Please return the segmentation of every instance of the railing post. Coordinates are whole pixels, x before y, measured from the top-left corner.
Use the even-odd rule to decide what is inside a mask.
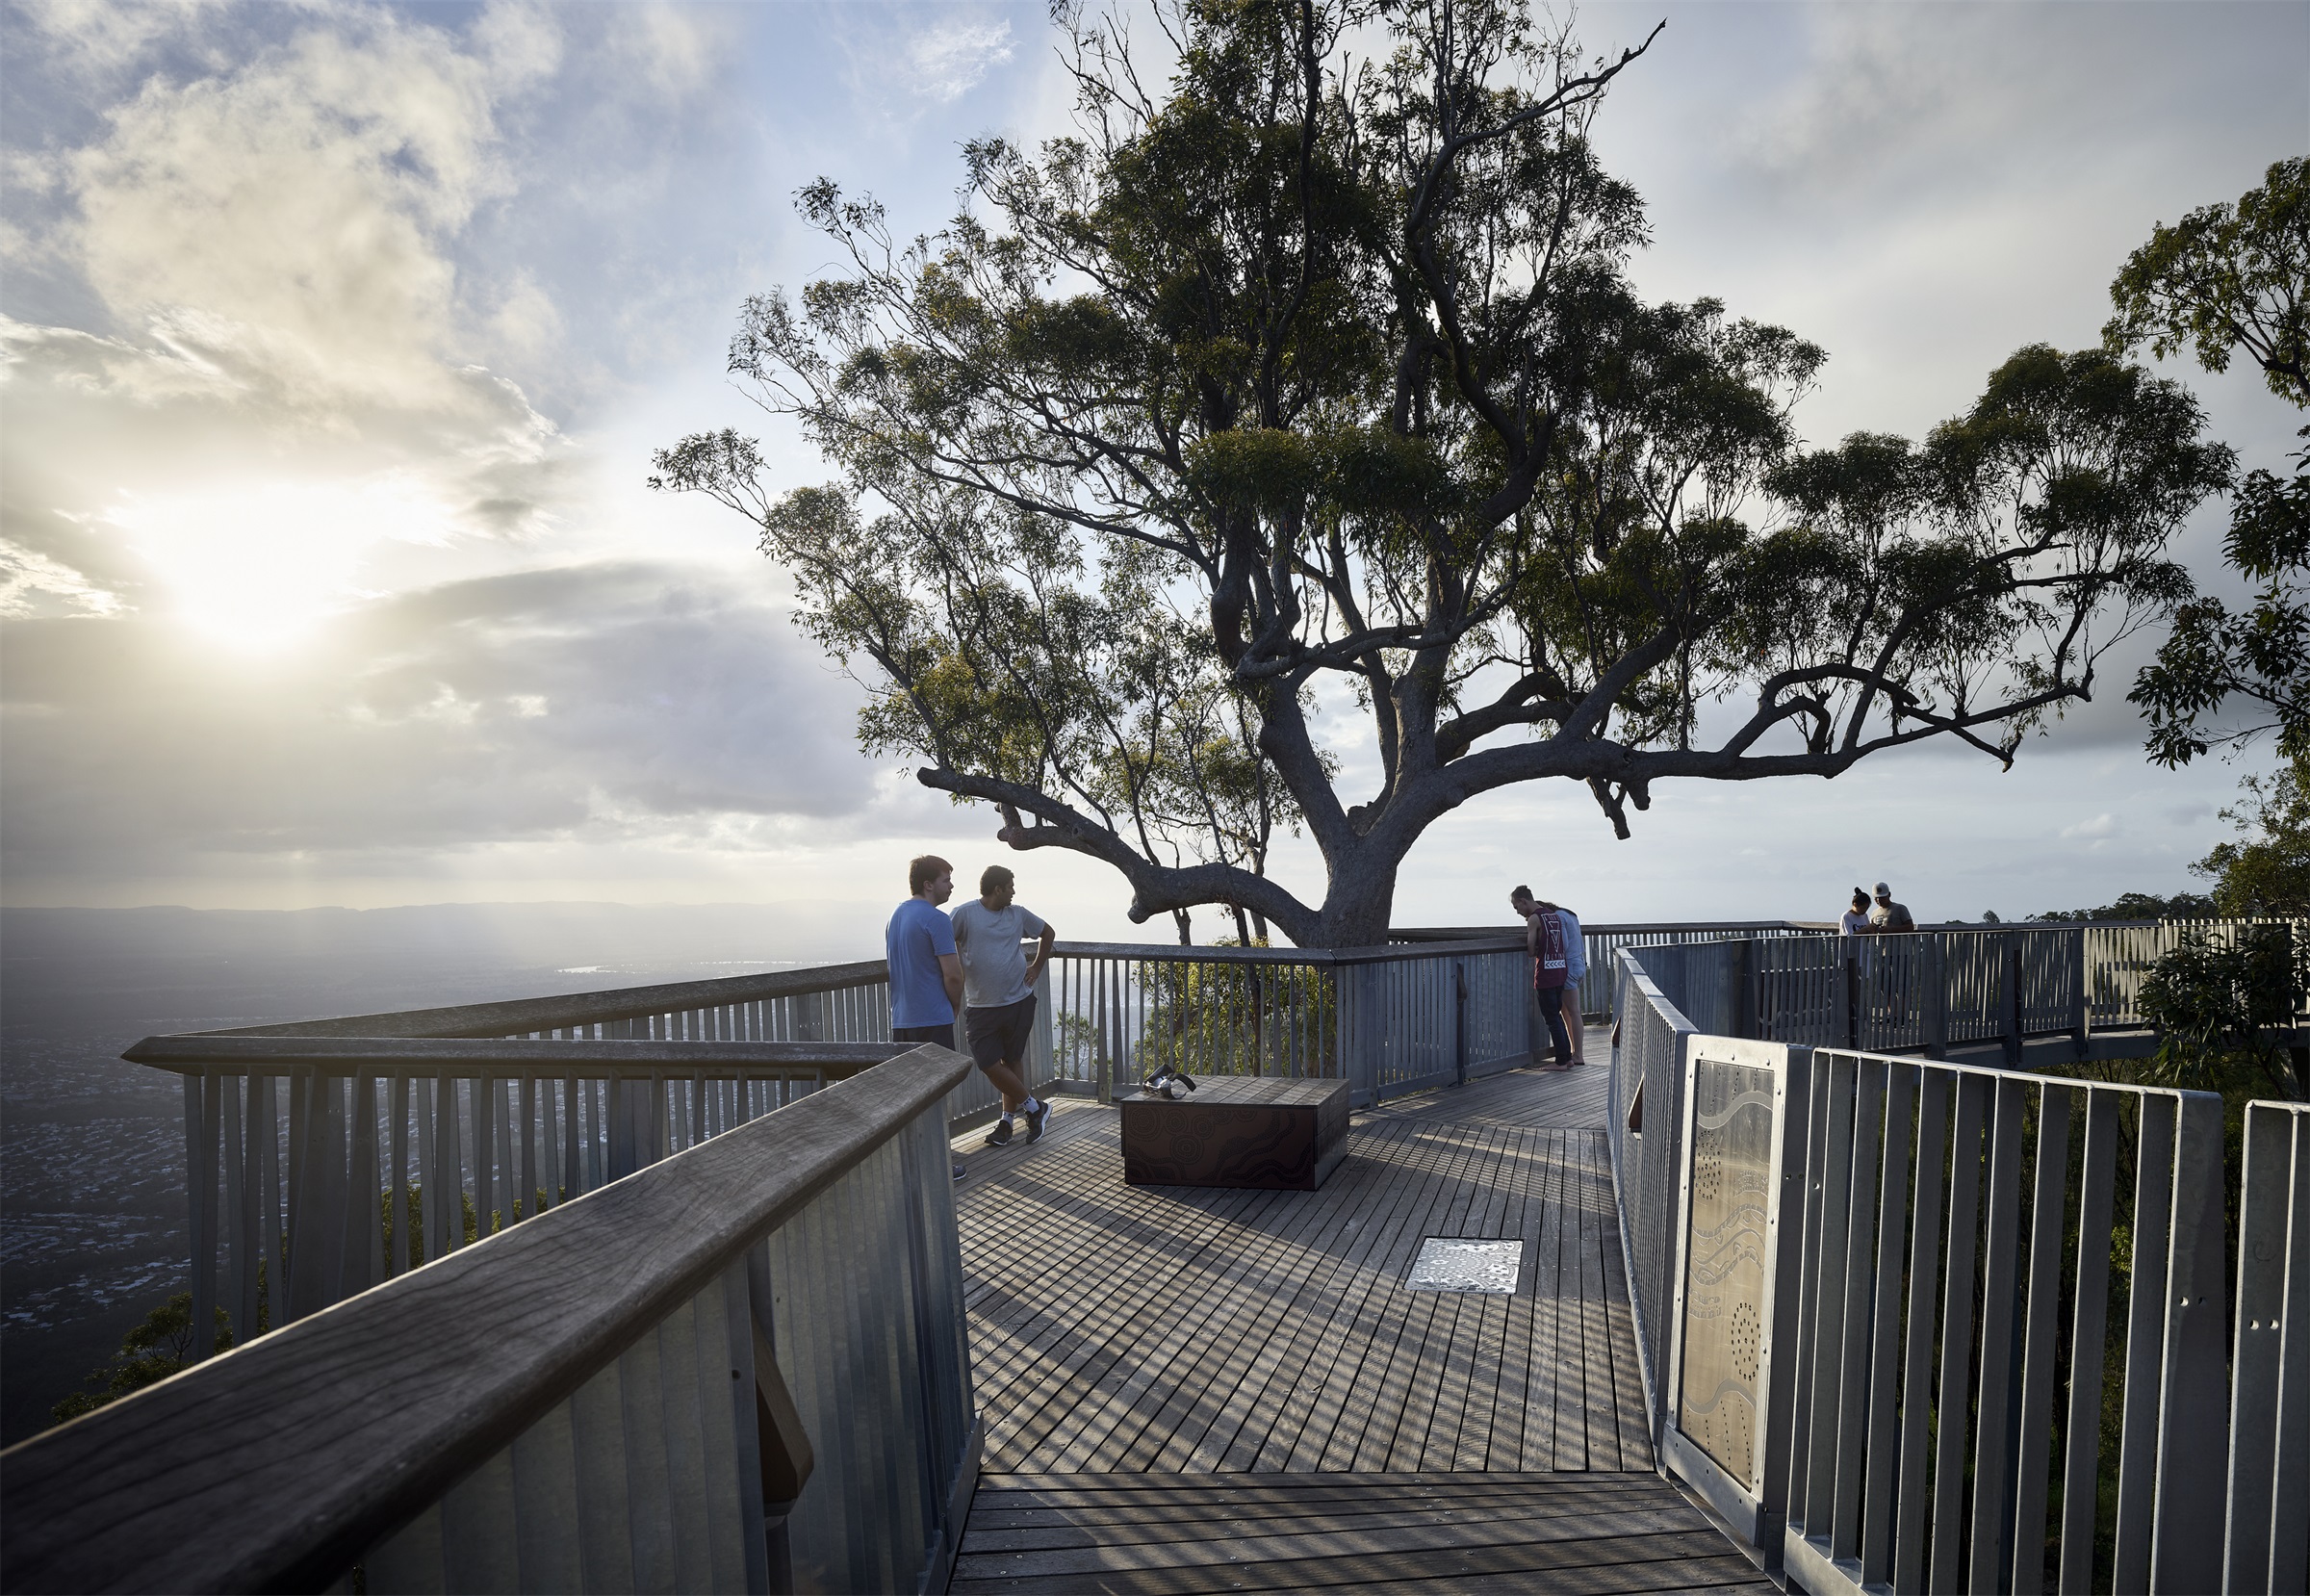
[[[1469,1078],[1468,1035],[1468,983],[1464,958],[1454,957],[1450,962],[1450,986],[1453,1007],[1453,1054],[1455,1086],[1466,1086]]]
[[[2069,976],[2069,1030],[2076,1057],[2081,1061],[2087,1056],[2089,1044],[2088,979],[2084,930],[2082,926],[2065,934]]]
[[[192,1294],[194,1359],[204,1359],[215,1351],[213,1307],[215,1294],[217,1204],[215,1165],[219,1109],[218,1096],[213,1078],[205,1073],[187,1073],[183,1078],[186,1124],[189,1216],[192,1254]]]
[[[1920,990],[1922,1044],[1927,1057],[1938,1061],[1946,1057],[1948,1000],[1949,933],[1933,933],[1926,938],[1922,953],[1919,976]]]
[[[1858,944],[1850,938],[1843,940],[1841,966],[1841,1007],[1840,1043],[1847,1049],[1857,1049],[1860,1044],[1860,991]]]
[[[1734,1034],[1740,1038],[1753,1039],[1758,1037],[1757,1000],[1753,970],[1756,960],[1757,940],[1743,939],[1736,942],[1732,974],[1733,986]]]
[[[2020,1017],[2021,952],[2017,933],[2006,933],[2001,937],[2000,961],[1999,1023],[2007,1064],[2017,1068],[2022,1061],[2023,1045]]]

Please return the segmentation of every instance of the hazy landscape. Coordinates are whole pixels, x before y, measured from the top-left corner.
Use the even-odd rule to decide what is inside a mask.
[[[860,955],[858,929],[823,911],[778,904],[636,908],[610,904],[432,905],[378,911],[224,912],[176,908],[0,910],[0,1445],[44,1426],[51,1406],[110,1353],[125,1331],[188,1281],[180,1078],[119,1060],[120,1050],[145,1035],[690,979]]]

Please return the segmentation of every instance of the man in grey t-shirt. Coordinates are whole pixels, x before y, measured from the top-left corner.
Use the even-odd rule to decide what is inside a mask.
[[[1026,1057],[1036,1014],[1035,983],[1050,957],[1056,934],[1048,924],[1014,901],[1014,876],[1009,868],[992,864],[982,873],[980,898],[958,906],[949,915],[963,972],[965,1043],[977,1065],[1001,1094],[1002,1117],[986,1140],[989,1146],[1003,1146],[1013,1139],[1014,1114],[1025,1114],[1030,1144],[1040,1139],[1049,1106],[1034,1097],[1025,1080]],[[1040,939],[1032,959],[1021,948],[1024,940]]]

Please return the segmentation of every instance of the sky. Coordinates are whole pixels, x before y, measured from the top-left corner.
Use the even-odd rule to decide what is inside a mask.
[[[821,173],[880,198],[902,232],[934,229],[953,211],[964,139],[1063,132],[1068,104],[1041,3],[534,6],[13,0],[0,14],[0,902],[20,905],[290,908],[498,901],[787,902],[841,911],[867,942],[918,850],[975,868],[1004,858],[986,810],[958,809],[856,744],[858,692],[790,626],[788,585],[729,511],[646,490],[651,450],[726,425],[761,437],[781,489],[829,476],[803,443],[725,379],[723,354],[743,296],[832,270],[832,249],[794,216],[793,192]],[[1775,5],[1587,5],[1578,29],[1593,49],[1669,26],[1612,93],[1596,130],[1604,160],[1645,196],[1655,239],[1633,267],[1641,290],[1792,326],[1831,355],[1797,422],[1816,445],[1863,427],[1916,435],[1970,403],[1986,374],[2019,345],[2096,343],[2115,270],[2157,222],[2256,186],[2269,162],[2310,148],[2310,8],[2298,4]],[[2187,866],[2230,832],[2217,813],[2267,754],[2169,773],[2146,764],[2123,689],[2154,638],[2105,661],[2102,690],[2003,770],[1980,754],[1928,746],[1874,759],[1835,781],[1664,785],[1625,843],[1571,783],[1492,794],[1432,827],[1400,876],[1399,925],[1497,921],[1507,886],[1527,880],[1596,921],[1833,916],[1850,888],[1887,878],[1922,918],[2015,915],[2196,886]],[[1046,850],[1020,861],[1022,896],[1071,937],[1145,940],[1112,871]],[[2246,373],[2172,363],[2246,464],[2280,465],[2299,419]],[[2179,555],[2220,592],[2219,502],[2183,534]],[[1303,893],[1320,889],[1320,863],[1300,845],[1274,867]],[[1349,777],[1370,761],[1345,721],[1333,725]]]

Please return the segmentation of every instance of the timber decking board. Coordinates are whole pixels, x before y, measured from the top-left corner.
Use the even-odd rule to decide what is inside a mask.
[[[1594,1063],[1559,1071],[1553,1068],[1512,1070],[1475,1081],[1465,1088],[1445,1087],[1386,1101],[1360,1114],[1359,1121],[1397,1119],[1443,1119],[1461,1124],[1493,1124],[1523,1128],[1597,1129],[1604,1125],[1607,1110],[1608,1069]]]
[[[988,1149],[976,1133],[956,1143],[969,1175],[956,1186],[974,1367],[989,1470],[1373,1472],[1515,1467],[1609,1471],[1651,1467],[1601,1131],[1531,1122],[1577,1116],[1599,1072],[1594,1066],[1561,1074],[1519,1071],[1395,1102],[1355,1119],[1348,1161],[1318,1193],[1123,1186],[1114,1110],[1061,1097],[1041,1142]],[[1408,1292],[1401,1282],[1422,1239],[1432,1234],[1523,1239],[1527,1256],[1514,1296]]]
[[[955,1564],[950,1590],[960,1593],[1040,1592],[1190,1593],[1214,1590],[1327,1590],[1349,1586],[1359,1596],[1466,1591],[1598,1592],[1711,1589],[1768,1590],[1771,1585],[1667,1481],[1653,1474],[1487,1475],[1426,1472],[1349,1475],[983,1474]]]

